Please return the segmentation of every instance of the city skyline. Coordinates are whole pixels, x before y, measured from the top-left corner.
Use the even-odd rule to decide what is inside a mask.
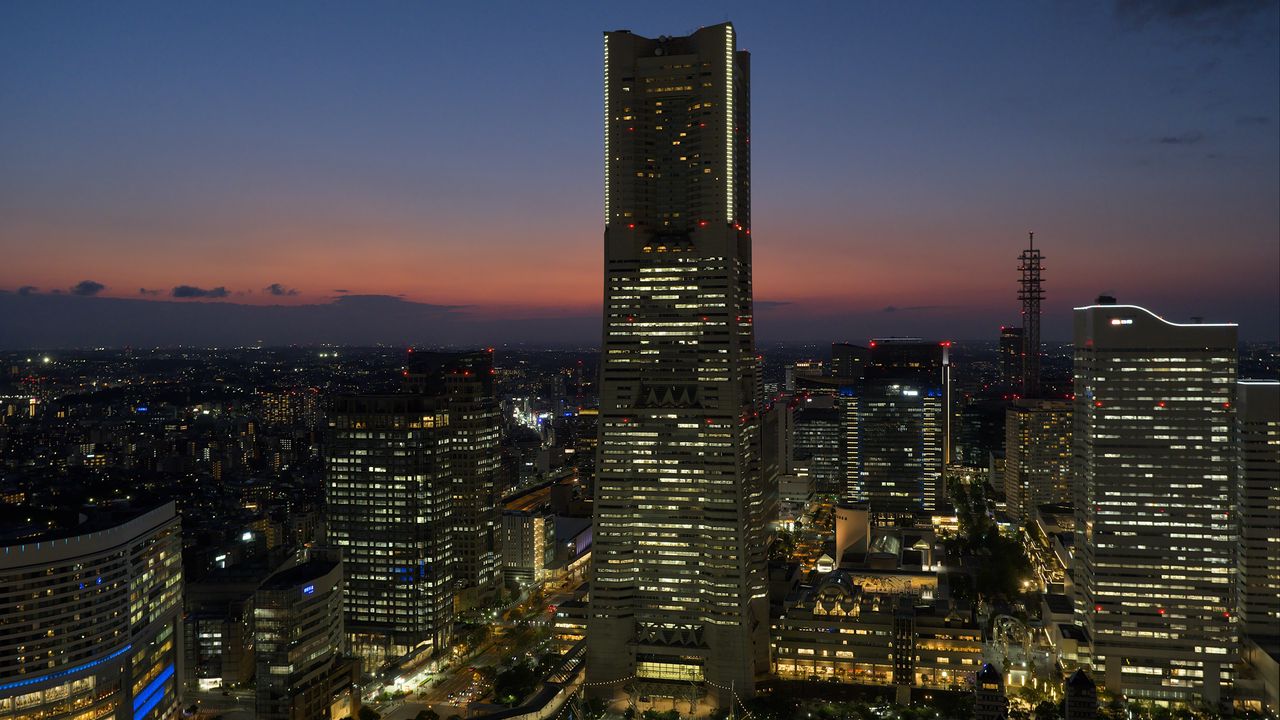
[[[409,317],[377,340],[483,342],[477,334],[591,344],[599,338],[599,149],[581,118],[599,114],[597,31],[617,26],[657,32],[719,22],[721,13],[646,7],[644,13],[581,6],[547,13],[503,5],[474,10],[383,9],[369,12],[282,5],[252,13],[233,5],[204,10],[81,12],[46,7],[6,8],[8,34],[0,83],[19,110],[1,119],[0,244],[13,252],[0,273],[3,315],[37,314],[46,328],[78,315],[104,318],[52,344],[126,344],[90,333],[116,325],[152,324],[157,345],[185,342],[179,330],[206,316],[281,330],[306,313],[335,317],[361,304],[367,316],[392,308]],[[1114,6],[1019,8],[1010,12],[808,7],[795,14],[737,7],[728,15],[770,60],[758,69],[756,148],[757,279],[761,341],[851,340],[894,333],[985,338],[1019,317],[1008,278],[1028,229],[1046,254],[1045,340],[1068,340],[1070,310],[1105,292],[1164,310],[1168,317],[1239,321],[1243,338],[1274,340],[1277,317],[1276,120],[1275,5],[1206,4],[1175,12],[1158,4],[1120,3]],[[0,345],[48,345],[21,319],[0,320]],[[352,342],[344,337],[303,338],[297,342]],[[800,63],[829,70],[801,78]],[[562,102],[536,103],[547,92]]]
[[[0,714],[0,720],[318,720],[791,720],[809,718],[1032,720],[1278,720],[1280,712],[1280,305],[1280,0],[1148,0],[1000,5],[754,4],[712,10],[664,1],[624,5],[237,3],[185,6],[138,0],[128,7],[0,6]]]

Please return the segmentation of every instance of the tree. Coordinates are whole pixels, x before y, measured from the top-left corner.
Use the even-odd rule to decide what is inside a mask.
[[[381,715],[371,708],[363,705],[358,712],[359,720],[380,720]]]
[[[414,720],[440,720],[440,715],[432,709],[428,708],[417,713]]]
[[[494,681],[494,696],[497,702],[509,706],[514,706],[533,691],[539,679],[532,666],[526,662],[521,662],[497,675]]]
[[[1035,720],[1059,720],[1058,710],[1055,704],[1047,700],[1041,702],[1036,706],[1034,716]]]

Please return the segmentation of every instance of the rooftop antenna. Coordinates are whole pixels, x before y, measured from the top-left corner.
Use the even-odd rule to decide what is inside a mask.
[[[1041,306],[1044,295],[1042,287],[1042,256],[1039,250],[1034,247],[1034,232],[1029,232],[1029,245],[1019,256],[1020,286],[1018,296],[1023,305],[1021,310],[1023,329],[1022,344],[1022,397],[1027,398],[1035,398],[1040,396],[1041,356],[1040,330]]]

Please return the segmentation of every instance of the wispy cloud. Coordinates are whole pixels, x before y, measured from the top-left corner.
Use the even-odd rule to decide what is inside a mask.
[[[1275,11],[1275,3],[1268,0],[1115,0],[1114,15],[1122,26],[1130,30],[1139,31],[1158,26],[1164,26],[1206,43],[1218,45],[1238,45],[1251,33],[1267,29],[1268,23],[1254,23],[1257,16]]]
[[[287,288],[279,283],[272,283],[263,290],[273,296],[294,296],[298,294],[298,290],[293,288]]]

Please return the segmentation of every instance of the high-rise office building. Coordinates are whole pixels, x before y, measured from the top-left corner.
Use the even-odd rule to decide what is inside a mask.
[[[124,515],[102,512],[80,515],[80,523],[48,529],[0,549],[0,719],[65,718],[109,718],[113,720],[164,720],[180,717],[182,575],[180,526],[174,503],[168,503],[147,512]]]
[[[1022,390],[1022,375],[1023,329],[1020,327],[1002,326],[1000,330],[999,349],[1001,385],[1006,389],[1010,389],[1019,394]]]
[[[260,720],[310,720],[321,718],[354,716],[357,712],[359,692],[355,684],[359,676],[355,662],[344,653],[348,643],[343,628],[343,571],[341,560],[318,557],[279,571],[267,579],[254,595],[254,641],[256,664],[255,716]]]
[[[1078,609],[1094,642],[1094,661],[1108,690],[1143,699],[1186,699],[1198,696],[1214,705],[1221,698],[1221,688],[1230,685],[1238,648],[1234,598],[1236,534],[1233,479],[1236,471],[1232,402],[1237,372],[1237,327],[1232,324],[1182,324],[1169,322],[1141,307],[1116,304],[1108,297],[1105,303],[1075,309],[1074,336],[1073,484],[1075,489]]]
[[[445,646],[452,633],[455,589],[453,531],[454,478],[451,467],[449,407],[446,399],[411,393],[335,397],[330,411],[326,483],[330,541],[342,551],[346,574],[345,623],[352,650],[369,670],[426,644],[436,651]]]
[[[501,427],[500,408],[495,395],[492,351],[463,353],[413,352],[407,366],[406,390],[445,399],[449,413],[450,467],[454,490],[452,497],[454,577],[458,590],[458,610],[466,610],[492,599],[501,586],[501,489],[498,483],[501,461],[500,435]]]
[[[824,395],[815,397],[806,397],[799,400],[794,411],[792,447],[792,466],[804,466],[817,494],[832,497],[843,496],[846,481],[844,467],[844,413],[834,396]]]
[[[857,385],[851,400],[857,416],[848,419],[848,444],[856,447],[856,483],[846,489],[845,500],[870,502],[872,512],[883,519],[887,515],[933,512],[945,504],[943,469],[950,460],[952,417],[952,390],[949,342],[927,342],[914,338],[892,338],[872,340],[864,381]]]
[[[733,25],[726,23],[703,28],[688,37],[645,38],[626,31],[605,32],[605,307],[590,620],[588,626],[587,671],[590,682],[675,683],[686,698],[690,681],[705,681],[706,690],[724,701],[730,692],[752,695],[756,676],[768,670],[767,521],[776,510],[763,481],[751,285],[749,55],[739,50]]]
[[[1065,400],[1035,400],[1019,399],[1006,411],[1005,442],[1004,491],[1009,515],[1023,524],[1034,521],[1036,505],[1044,504],[1071,504],[1072,422],[1072,402]]]
[[[326,485],[330,538],[343,552],[346,576],[345,623],[353,651],[369,668],[421,647],[439,651],[451,636],[455,611],[469,608],[495,595],[501,584],[500,547],[501,521],[498,493],[500,415],[494,394],[491,352],[466,353],[410,352],[399,385],[382,394],[337,396],[330,412]]]
[[[1240,524],[1239,568],[1240,610],[1244,634],[1254,643],[1268,650],[1274,656],[1280,656],[1280,382],[1245,380],[1238,383],[1236,404],[1238,457],[1238,516]]]
[[[847,343],[833,343],[831,349],[830,377],[846,381],[861,379],[865,373],[865,368],[869,358],[869,352],[868,348]]]
[[[806,380],[819,380],[825,377],[825,368],[821,360],[799,360],[786,366],[785,371],[783,389],[788,392],[795,392],[802,389],[802,383]]]

